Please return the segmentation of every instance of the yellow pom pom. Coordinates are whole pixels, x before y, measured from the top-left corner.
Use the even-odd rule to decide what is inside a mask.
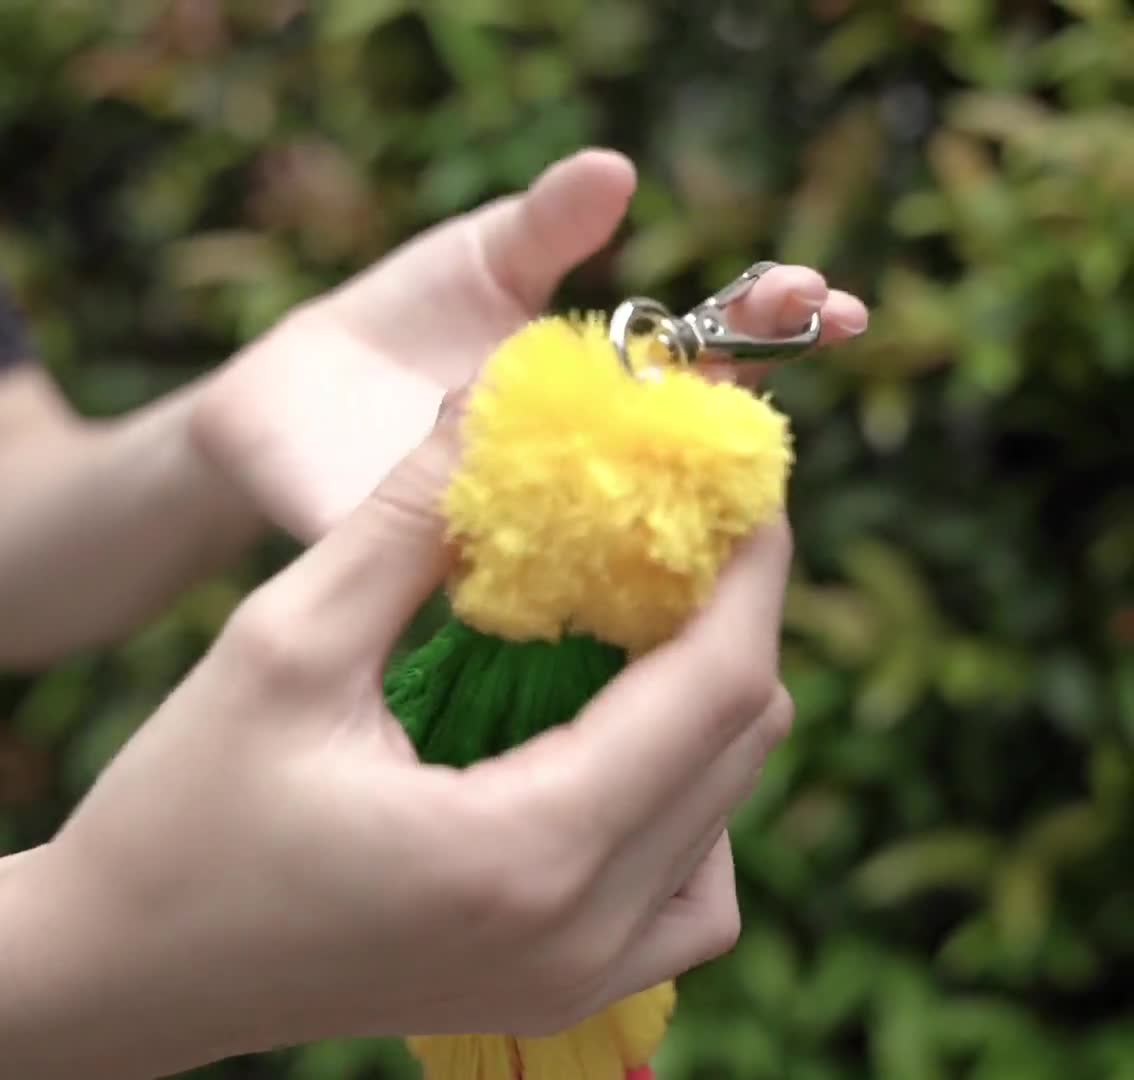
[[[711,384],[694,371],[665,366],[633,378],[620,364],[600,317],[584,320],[542,319],[517,332],[491,357],[469,401],[465,424],[466,455],[446,495],[445,511],[462,559],[452,592],[455,615],[484,632],[512,639],[557,639],[565,633],[584,633],[637,653],[668,639],[706,598],[736,541],[781,512],[792,455],[787,420],[764,400],[729,384]]]

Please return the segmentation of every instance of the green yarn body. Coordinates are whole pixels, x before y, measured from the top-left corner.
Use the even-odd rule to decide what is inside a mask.
[[[422,761],[461,768],[504,752],[542,732],[572,719],[627,663],[624,651],[587,636],[570,636],[556,642],[513,642],[480,632],[453,618],[429,641],[399,661],[388,672],[383,684],[387,704],[409,735]]]

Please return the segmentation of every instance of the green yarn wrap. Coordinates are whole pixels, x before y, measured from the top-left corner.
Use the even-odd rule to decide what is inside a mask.
[[[423,762],[460,767],[503,753],[542,732],[572,719],[626,664],[625,651],[586,636],[568,636],[557,642],[513,642],[482,633],[452,617],[433,638],[390,667],[383,684],[388,707],[403,725]]]

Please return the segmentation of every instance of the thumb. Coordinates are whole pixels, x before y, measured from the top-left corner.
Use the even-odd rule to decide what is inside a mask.
[[[622,154],[605,150],[586,150],[557,162],[538,177],[526,192],[502,199],[479,212],[471,223],[479,232],[487,268],[497,283],[531,315],[540,312],[564,275],[607,243],[623,218],[636,184],[635,168]]]
[[[460,456],[460,426],[467,390],[447,394],[431,432],[409,455],[402,459],[355,511],[267,586],[275,595],[266,603],[270,612],[276,602],[288,625],[302,627],[305,639],[319,652],[324,670],[340,670],[361,660],[366,663],[384,662],[414,615],[445,578],[451,564],[441,500]]]

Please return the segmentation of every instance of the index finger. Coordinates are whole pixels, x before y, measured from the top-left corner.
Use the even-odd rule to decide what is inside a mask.
[[[791,539],[786,520],[762,528],[742,545],[722,575],[711,601],[676,638],[630,665],[597,696],[556,740],[557,765],[584,806],[593,807],[619,840],[634,834],[682,795],[768,705],[777,687],[783,601],[791,555]]]
[[[829,288],[823,276],[807,266],[781,265],[773,268],[757,280],[742,298],[725,309],[725,319],[733,331],[763,338],[798,333],[817,311],[822,319],[821,344],[829,344],[856,336],[866,329],[869,316],[867,308],[859,298],[841,290]]]
[[[733,332],[765,338],[773,338],[798,333],[816,312],[821,316],[822,330],[819,345],[831,345],[856,337],[866,330],[869,319],[868,309],[858,297],[838,289],[829,289],[823,277],[813,269],[801,266],[780,265],[773,268],[755,282],[747,294],[725,310],[725,320]],[[766,373],[776,366],[775,362],[734,362],[723,356],[713,356],[699,367],[712,381],[731,381],[750,388],[758,386]]]

